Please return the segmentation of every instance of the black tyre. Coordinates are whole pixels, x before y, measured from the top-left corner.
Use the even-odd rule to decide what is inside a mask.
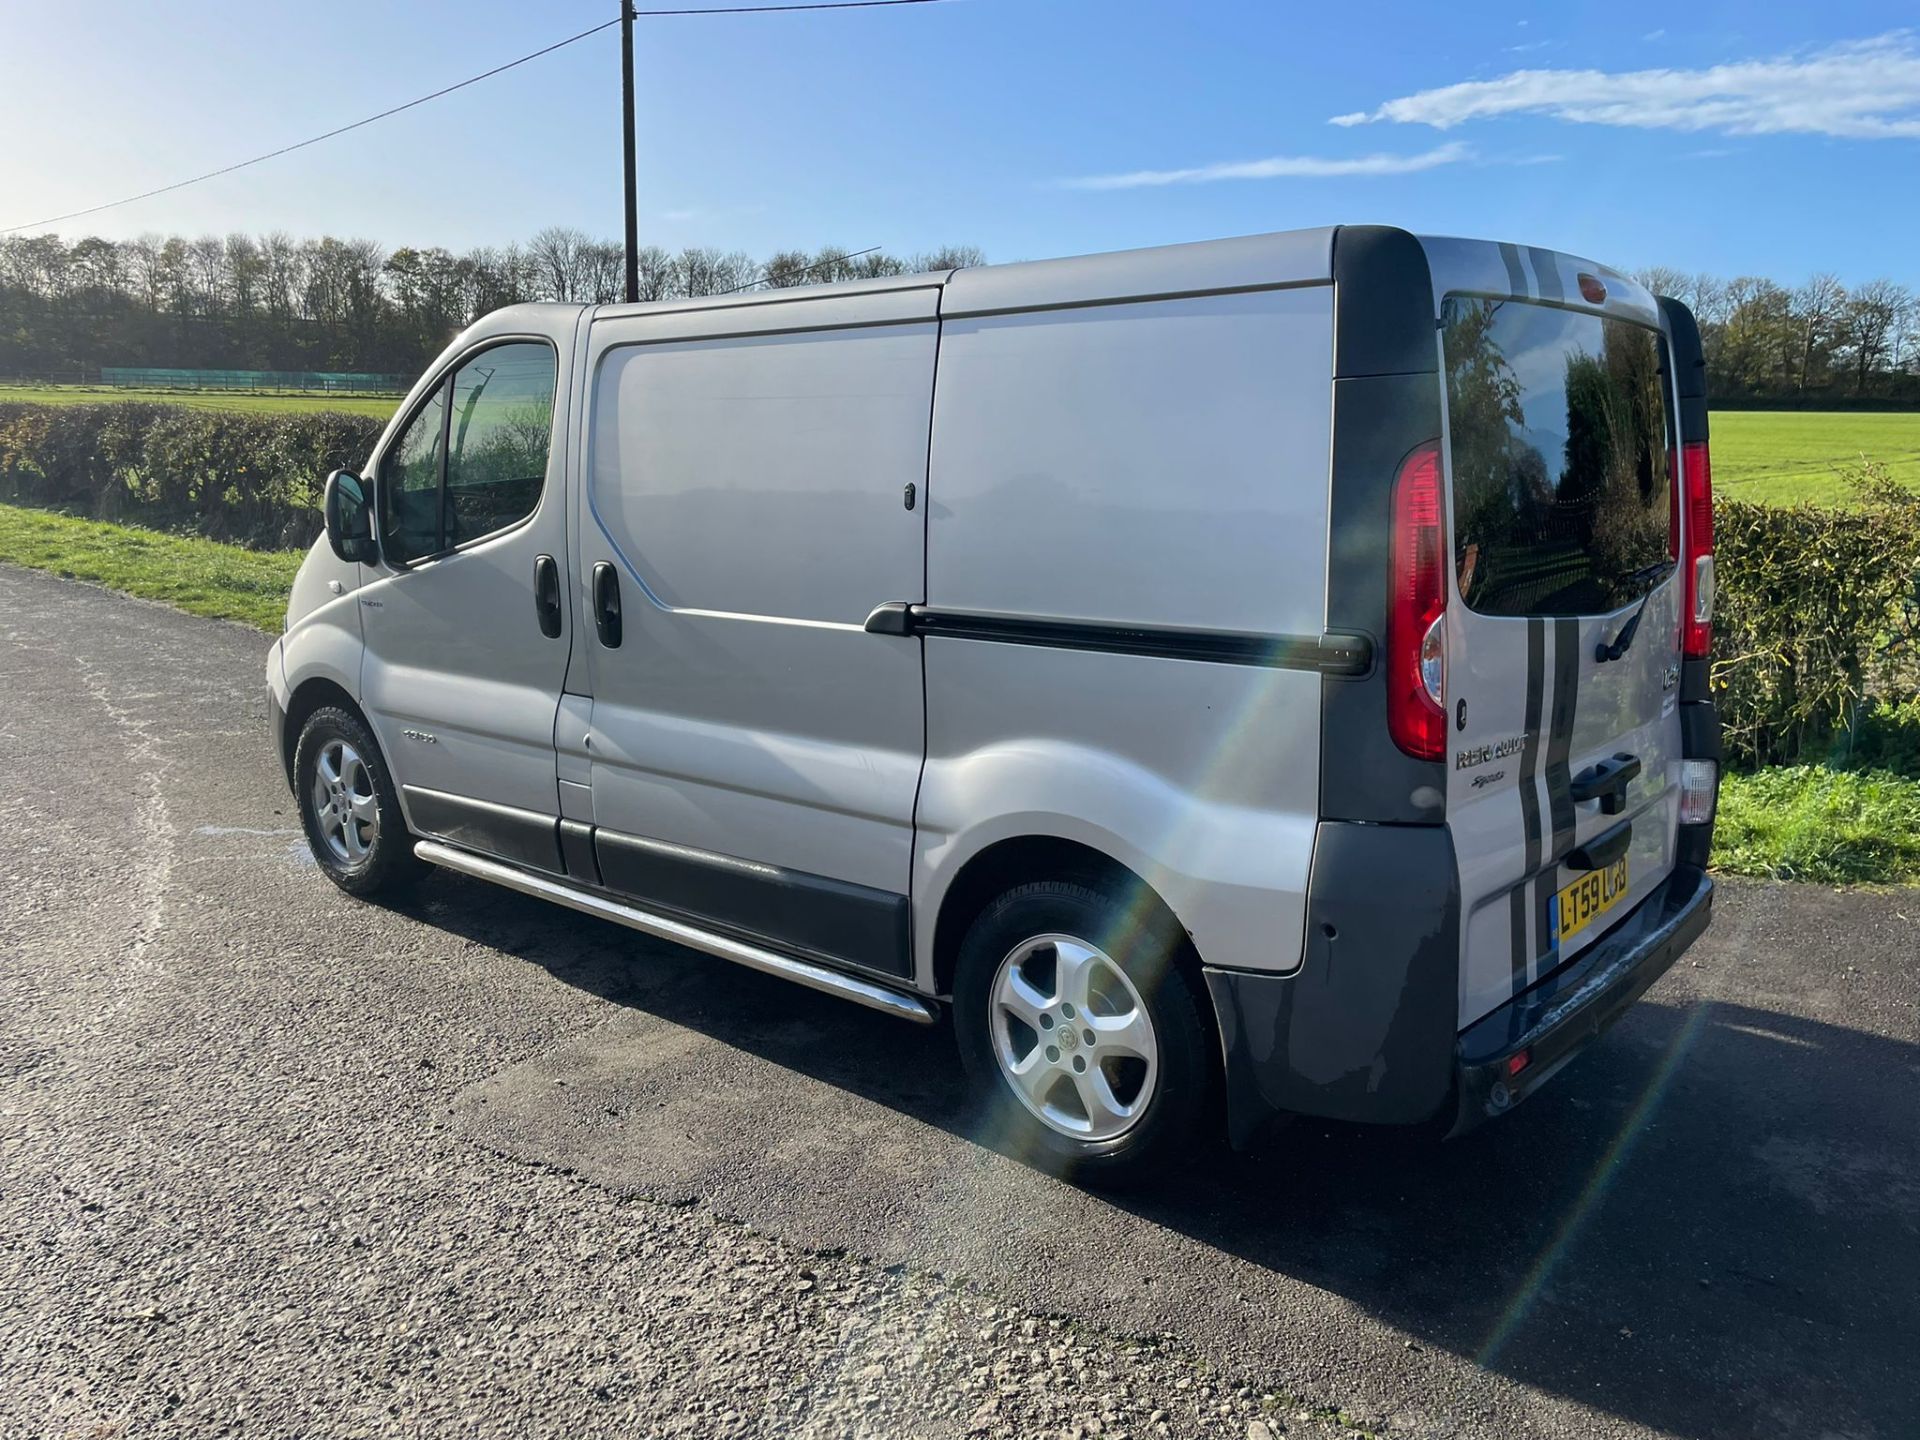
[[[986,1139],[1047,1171],[1091,1184],[1135,1184],[1169,1169],[1200,1136],[1211,1133],[1209,1109],[1215,1069],[1195,990],[1181,964],[1186,937],[1159,906],[1139,903],[1138,883],[1101,878],[1031,882],[1006,892],[983,911],[962,941],[954,984],[954,1018],[963,1059],[992,1130]]]
[[[304,723],[295,753],[294,793],[309,846],[322,869],[341,889],[361,898],[392,892],[415,879],[424,867],[413,854],[413,837],[408,833],[393,784],[375,740],[359,716],[331,705],[315,711]]]

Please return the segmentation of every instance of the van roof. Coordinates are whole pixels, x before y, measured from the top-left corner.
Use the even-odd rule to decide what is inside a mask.
[[[1112,252],[714,296],[600,306],[595,318],[737,307],[828,295],[852,295],[944,287],[940,313],[946,316],[1089,303],[1105,300],[1302,283],[1324,283],[1331,278],[1333,226]]]
[[[938,310],[943,318],[1195,293],[1331,282],[1337,225],[1093,254],[701,297],[596,306],[595,318],[740,308],[829,295],[862,295],[935,288],[943,289]],[[1649,309],[1653,298],[1623,274],[1575,255],[1485,240],[1416,235],[1438,270],[1499,267],[1502,252],[1513,251],[1603,275],[1611,286]]]
[[[596,319],[635,315],[653,315],[703,310],[720,310],[778,303],[804,297],[811,299],[827,295],[861,295],[941,287],[957,271],[938,271],[748,291],[707,296],[599,305],[594,312]]]

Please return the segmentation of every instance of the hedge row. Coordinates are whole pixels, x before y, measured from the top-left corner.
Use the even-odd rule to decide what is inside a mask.
[[[307,545],[317,533],[320,492],[331,469],[364,465],[384,424],[380,420],[338,412],[250,413],[133,402],[67,406],[0,403],[0,496],[163,529],[186,530],[263,549]]]
[[[1845,472],[1856,503],[1845,509],[1809,505],[1777,506],[1722,500],[1716,504],[1716,568],[1719,579],[1713,676],[1730,760],[1751,766],[1830,758],[1850,751],[1869,700],[1899,706],[1920,695],[1920,495],[1891,480],[1884,466],[1866,462]]]
[[[1884,468],[1867,463],[1848,476],[1857,503],[1848,509],[1720,502],[1716,511],[1720,589],[1714,681],[1732,761],[1752,765],[1823,758],[1852,739],[1863,706],[1872,697],[1898,705],[1920,693],[1920,497],[1890,481]],[[383,425],[375,419],[331,412],[253,414],[140,403],[112,403],[65,407],[0,403],[0,496],[269,548],[308,545],[317,532],[320,489],[331,468],[363,466]]]

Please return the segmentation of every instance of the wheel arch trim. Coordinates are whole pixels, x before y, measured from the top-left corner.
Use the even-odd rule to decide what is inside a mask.
[[[916,959],[921,990],[949,998],[960,945],[972,920],[998,895],[1015,886],[1035,880],[1097,875],[1139,887],[1146,900],[1165,913],[1180,931],[1198,964],[1192,934],[1163,892],[1142,869],[1136,856],[1130,864],[1123,845],[1098,843],[1095,837],[1064,833],[1064,828],[1008,826],[1004,833],[978,835],[964,854],[941,855],[942,883],[922,913],[915,935],[924,952]]]
[[[291,789],[294,782],[294,763],[300,735],[308,719],[317,711],[330,705],[338,706],[352,714],[366,727],[376,746],[379,742],[362,708],[339,678],[330,673],[313,673],[289,687],[284,714],[281,719],[278,749],[284,774]]]

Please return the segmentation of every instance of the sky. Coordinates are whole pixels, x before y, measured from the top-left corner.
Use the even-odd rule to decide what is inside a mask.
[[[1920,287],[1920,12],[1910,0],[1825,0],[1816,6],[1739,3],[1281,3],[1277,0],[949,0],[885,10],[641,19],[637,44],[640,222],[643,242],[742,249],[980,246],[992,260],[1035,258],[1333,223],[1370,222],[1561,248],[1625,269],[1651,265],[1797,281],[1821,269],[1854,283],[1883,274]],[[502,63],[617,14],[616,0],[244,3],[0,0],[0,230],[165,184],[346,123]],[[285,230],[454,249],[522,240],[549,223],[616,238],[620,231],[619,39],[614,28],[451,96],[314,147],[160,197],[49,227],[69,236]]]

